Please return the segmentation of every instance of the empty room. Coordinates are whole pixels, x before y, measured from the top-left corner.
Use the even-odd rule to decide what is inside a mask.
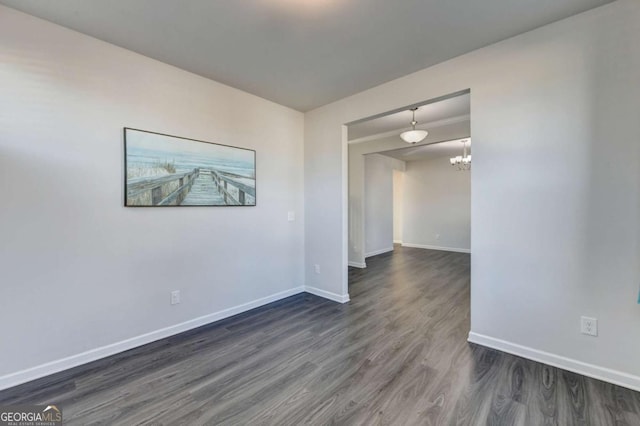
[[[640,56],[640,2],[636,0],[477,1],[271,0],[225,1],[189,0],[0,0],[0,271],[0,425],[640,425]]]

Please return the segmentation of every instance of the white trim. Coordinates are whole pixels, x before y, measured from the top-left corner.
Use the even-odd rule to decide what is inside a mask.
[[[15,386],[103,358],[190,330],[258,307],[305,291],[305,287],[301,286],[287,290],[230,308],[157,330],[81,353],[16,372],[5,375],[0,377],[0,390],[6,389]]]
[[[441,127],[446,125],[450,125],[471,120],[468,114],[425,123],[421,123],[415,126],[415,130],[428,130],[437,127]],[[379,133],[355,139],[347,141],[349,145],[353,144],[357,144],[374,140],[380,139],[397,135],[398,137],[404,131],[413,129],[411,127],[405,127],[401,128]]]
[[[396,244],[401,244],[401,245],[403,244],[402,240],[393,240],[393,243]]]
[[[350,298],[349,299],[349,294],[340,295],[335,293],[316,288],[315,287],[305,286],[304,289],[307,292],[315,295],[321,297],[340,303],[345,303],[349,302]]]
[[[447,247],[428,245],[408,243],[402,243],[403,248],[404,247],[417,248],[435,250],[455,252],[464,253],[471,253],[471,249],[457,248]]]
[[[341,207],[342,219],[342,227],[341,231],[342,241],[342,257],[341,261],[342,275],[341,292],[346,295],[348,302],[349,298],[348,293],[349,292],[348,279],[349,249],[349,196],[348,171],[349,167],[348,144],[348,127],[345,125],[341,125],[341,145],[342,151],[341,155],[342,195],[342,203]]]
[[[349,266],[363,269],[367,267],[366,263],[362,262],[364,263],[352,262],[351,261],[347,263]]]
[[[501,351],[559,368],[617,385],[637,391],[640,391],[640,376],[637,376],[611,369],[587,363],[573,359],[524,346],[476,333],[470,332],[468,338],[469,342]]]
[[[372,252],[366,253],[364,257],[366,258],[390,252],[394,250],[394,247],[392,246],[390,247],[378,250]]]

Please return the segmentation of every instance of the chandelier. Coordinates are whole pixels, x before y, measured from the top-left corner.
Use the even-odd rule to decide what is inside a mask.
[[[463,151],[462,155],[450,158],[450,162],[452,166],[456,167],[456,170],[461,171],[471,170],[471,154],[468,154],[467,143],[471,144],[470,143],[470,139],[464,139],[460,141],[463,145]]]
[[[412,130],[406,131],[400,134],[400,136],[405,142],[409,143],[414,144],[423,140],[428,136],[428,132],[424,130],[416,130],[415,127],[417,123],[415,119],[415,112],[419,108],[411,108],[412,114],[412,119],[411,123],[412,127]]]

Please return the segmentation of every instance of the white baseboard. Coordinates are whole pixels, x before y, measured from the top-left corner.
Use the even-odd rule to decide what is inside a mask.
[[[367,267],[366,264],[367,263],[362,262],[364,263],[352,262],[348,262],[348,266],[359,268],[363,269]]]
[[[0,390],[6,389],[15,386],[65,370],[110,356],[140,346],[205,325],[261,306],[305,291],[305,287],[301,286],[268,296],[214,313],[203,316],[178,324],[167,327],[141,335],[74,355],[0,377]],[[308,291],[314,294],[334,300],[333,298]]]
[[[429,245],[418,244],[408,243],[402,243],[403,248],[404,247],[417,248],[435,250],[455,252],[464,253],[471,253],[470,249],[445,247]]]
[[[634,390],[640,392],[640,377],[619,371],[606,368],[550,353],[476,333],[470,332],[468,338],[469,342],[501,351],[566,370]]]
[[[396,244],[403,244],[402,240],[394,240],[393,243]]]
[[[394,249],[394,247],[392,246],[387,248],[386,248],[370,252],[365,254],[365,259],[369,257],[375,256],[381,254],[393,251]]]
[[[305,286],[304,289],[307,292],[315,295],[321,297],[340,303],[347,303],[350,299],[348,294],[344,295],[340,295],[336,293],[330,292],[324,290],[309,286]]]

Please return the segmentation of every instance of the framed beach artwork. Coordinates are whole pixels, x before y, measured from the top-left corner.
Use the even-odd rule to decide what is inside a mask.
[[[254,150],[247,149],[129,128],[124,128],[125,152],[125,206],[138,207],[201,206],[256,206],[256,154]]]

